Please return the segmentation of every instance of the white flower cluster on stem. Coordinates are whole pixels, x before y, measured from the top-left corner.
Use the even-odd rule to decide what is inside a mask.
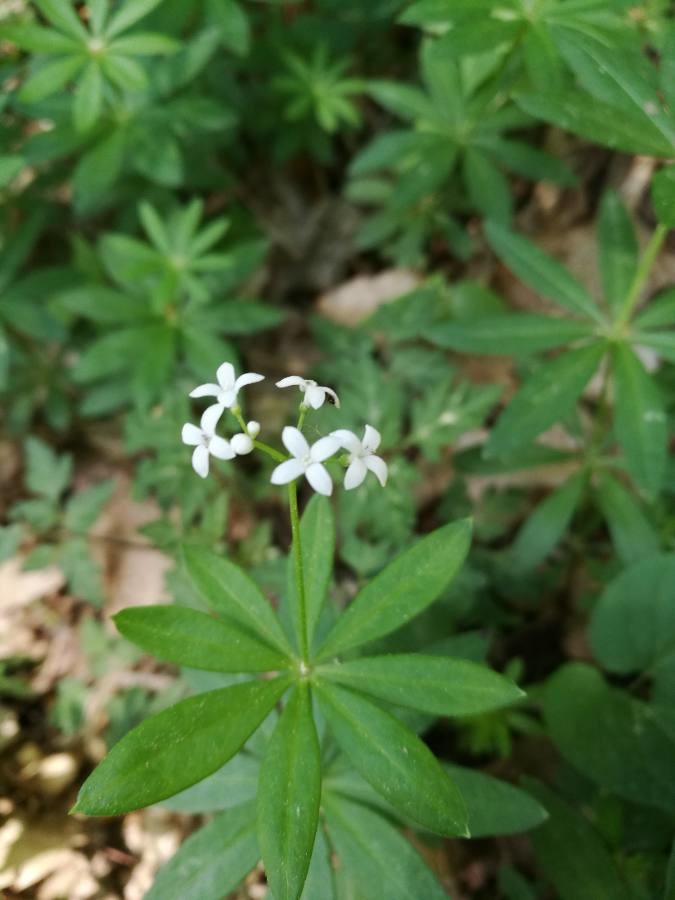
[[[341,406],[337,394],[330,388],[299,376],[289,376],[276,383],[279,388],[297,386],[303,396],[298,427],[286,426],[282,433],[282,442],[289,455],[286,459],[282,453],[256,441],[260,428],[259,423],[252,421],[244,424],[237,401],[240,388],[263,380],[265,376],[248,372],[237,377],[232,363],[226,362],[217,369],[216,382],[200,385],[190,393],[190,397],[215,397],[216,402],[205,410],[198,427],[190,423],[183,425],[182,442],[193,447],[192,464],[195,472],[203,478],[208,475],[210,457],[226,460],[250,453],[255,446],[279,462],[271,474],[271,482],[276,485],[287,484],[303,475],[315,491],[329,497],[333,490],[333,482],[330,472],[324,464],[342,450],[347,451],[339,460],[347,466],[344,479],[345,490],[351,490],[363,483],[370,470],[383,487],[389,474],[386,462],[376,454],[382,439],[379,433],[372,425],[366,425],[362,440],[350,430],[339,429],[310,445],[300,429],[307,409],[319,409],[329,396],[336,407]],[[229,409],[243,430],[227,439],[216,434],[215,429],[225,409]]]

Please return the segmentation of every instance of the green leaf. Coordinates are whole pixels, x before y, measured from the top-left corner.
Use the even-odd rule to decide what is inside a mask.
[[[281,650],[284,655],[292,652],[290,645],[271,606],[255,583],[238,567],[222,557],[196,546],[184,545],[183,557],[187,573],[198,592],[209,605],[226,618],[231,619],[262,637],[264,641]]]
[[[118,613],[113,618],[119,631],[131,641],[159,658],[179,665],[202,670],[226,672],[265,672],[288,668],[289,659],[247,631],[235,625],[194,609],[165,605],[131,607]]]
[[[325,659],[379,638],[404,625],[433,602],[458,573],[469,549],[471,537],[471,524],[469,520],[461,520],[438,529],[398,556],[379,574],[364,587],[340,617],[320,649],[318,658]]]
[[[469,147],[465,152],[463,167],[464,176],[470,201],[474,207],[486,217],[492,221],[507,226],[510,220],[512,211],[511,206],[511,193],[508,181],[502,173],[490,160],[487,155]]]
[[[76,52],[81,48],[81,42],[53,30],[30,24],[2,24],[0,28],[0,35],[3,40],[13,43],[25,50],[35,53],[56,54],[66,54]]]
[[[465,660],[419,654],[394,654],[323,665],[316,670],[319,676],[398,705],[441,716],[470,716],[494,710],[518,701],[525,695],[514,683],[484,666]]]
[[[638,486],[654,496],[659,493],[665,479],[669,437],[665,410],[656,384],[634,352],[624,342],[613,346],[611,356],[616,390],[615,407],[615,433],[624,454],[628,470]]]
[[[613,543],[620,559],[627,565],[644,557],[657,553],[660,548],[660,539],[632,497],[616,479],[609,475],[605,475],[598,480],[596,493],[597,501],[609,528]]]
[[[331,506],[328,499],[319,495],[314,495],[305,508],[301,520],[300,529],[306,598],[308,631],[310,643],[323,608],[332,576],[335,548],[335,526]],[[289,570],[288,586],[290,606],[296,636],[300,634],[299,613],[298,601],[294,577],[293,556],[289,556]]]
[[[111,18],[105,32],[105,37],[109,41],[121,32],[125,31],[138,21],[150,13],[163,0],[127,0],[117,10]]]
[[[49,22],[57,28],[74,37],[80,42],[88,37],[87,33],[73,5],[70,0],[35,0],[35,4]]]
[[[39,68],[24,84],[19,92],[19,99],[26,104],[35,103],[48,97],[60,90],[66,83],[70,81],[85,64],[85,58],[78,56],[69,56],[46,63]]]
[[[106,76],[110,81],[124,91],[140,92],[147,88],[148,82],[144,68],[135,60],[126,56],[110,52],[101,58],[101,65]]]
[[[180,48],[180,44],[175,40],[167,35],[156,33],[144,32],[134,34],[114,40],[110,45],[109,49],[111,53],[126,56],[165,55],[174,53]]]
[[[72,475],[72,457],[68,455],[57,456],[49,446],[38,439],[33,437],[28,437],[25,443],[26,475],[26,486],[32,492],[53,501],[58,499],[69,483]]]
[[[419,118],[435,118],[434,108],[424,93],[420,90],[410,85],[387,81],[371,81],[368,86],[368,93],[380,104],[395,114],[407,120],[413,120]]]
[[[675,227],[675,166],[671,165],[660,170],[653,178],[651,188],[652,200],[656,216],[660,223],[671,229]]]
[[[639,332],[631,335],[631,339],[637,346],[645,346],[655,350],[658,355],[664,359],[675,363],[675,332],[657,333]]]
[[[106,196],[117,180],[122,169],[126,147],[127,134],[125,130],[120,128],[113,131],[80,157],[73,176],[73,186],[75,205],[79,212],[85,212],[94,208]]]
[[[74,810],[89,815],[119,815],[166,799],[211,774],[235,754],[266,717],[288,686],[288,678],[279,678],[271,681],[250,681],[190,697],[146,720],[127,734],[117,743],[89,777],[80,790]]]
[[[648,671],[653,675],[655,670],[675,657],[675,605],[672,600],[675,589],[675,555],[664,554],[637,562],[624,571],[608,585],[594,608],[590,628],[590,640],[595,655],[604,668],[614,673],[625,674]]]
[[[218,900],[233,891],[258,862],[259,853],[255,829],[255,804],[248,803],[229,810],[202,827],[187,838],[173,857],[159,870],[151,887],[144,896],[146,900],[185,900],[188,896],[204,900]]]
[[[381,897],[387,900],[412,900],[417,897],[426,900],[447,900],[447,895],[417,851],[386,819],[362,805],[330,792],[324,799],[327,822],[326,827],[331,844],[338,858],[338,869],[349,873],[360,888],[360,896],[367,898]]]
[[[618,312],[629,290],[636,272],[638,263],[638,246],[633,224],[623,203],[615,191],[608,191],[604,194],[600,207],[598,225],[598,240],[599,262],[604,294],[612,310]]]
[[[85,532],[93,525],[111,496],[115,486],[114,481],[108,480],[76,493],[68,501],[65,508],[64,521],[65,528],[74,532]]]
[[[643,308],[633,322],[635,329],[641,330],[661,327],[666,325],[675,326],[675,288],[669,288],[650,300]],[[639,336],[634,339],[639,343]]]
[[[244,751],[230,759],[224,766],[211,775],[194,785],[166,800],[161,805],[173,811],[191,814],[202,814],[229,809],[242,803],[255,800],[259,777],[260,763],[258,759]]]
[[[441,322],[428,329],[424,336],[434,343],[460,352],[499,355],[521,355],[555,348],[590,336],[593,332],[589,325],[563,318],[526,313],[504,313],[506,314],[482,316],[474,320]]]
[[[565,418],[574,408],[580,394],[597,369],[606,351],[606,343],[597,342],[580,348],[569,350],[542,365],[520,388],[500,417],[485,447],[485,455],[491,457],[509,457],[556,422]]]
[[[396,718],[356,693],[327,683],[323,682],[315,686],[322,710],[338,744],[359,774],[394,807],[412,820],[434,832],[449,836],[468,835],[466,813],[461,795],[442,769],[439,763],[425,744]]]
[[[248,54],[250,46],[250,27],[247,15],[238,3],[233,0],[207,0],[207,8],[210,17],[219,29],[223,45],[237,55],[242,57]]]
[[[659,725],[657,713],[646,704],[631,697],[620,689],[608,686],[599,672],[587,664],[569,663],[557,670],[547,683],[543,695],[544,718],[551,737],[562,755],[580,772],[604,789],[639,805],[651,806],[671,812],[675,803],[675,784],[672,773],[675,762],[675,745]]]
[[[540,801],[550,814],[548,822],[534,831],[530,837],[538,863],[555,887],[560,900],[629,900],[630,895],[607,848],[599,834],[584,817],[550,790],[532,779],[528,779],[526,784],[531,793]]]
[[[495,253],[514,274],[542,296],[571,311],[601,322],[602,316],[595,301],[582,284],[577,281],[566,269],[527,239],[493,222],[487,222],[484,227],[487,238]]]
[[[558,544],[567,530],[575,510],[580,502],[587,479],[585,473],[577,472],[539,504],[520,529],[510,551],[510,557],[515,568],[522,571],[531,570],[541,563]]]
[[[96,122],[100,115],[103,98],[103,80],[99,63],[92,61],[88,65],[76,88],[75,98],[73,108],[73,119],[76,130],[81,132],[88,131]]]
[[[471,837],[475,838],[514,834],[530,830],[540,825],[548,818],[546,810],[528,794],[509,783],[472,769],[444,763],[444,769],[459,789],[465,803]]]
[[[334,874],[332,862],[332,849],[328,844],[324,828],[321,822],[317,831],[309,869],[302,894],[300,900],[337,900],[334,882]]]
[[[296,900],[300,897],[308,872],[317,829],[321,791],[321,755],[311,705],[311,699],[308,684],[300,684],[292,694],[279,720],[270,740],[261,770],[258,794],[258,834],[267,879],[276,900]]]

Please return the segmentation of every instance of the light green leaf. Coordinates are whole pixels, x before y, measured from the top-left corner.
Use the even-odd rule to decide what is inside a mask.
[[[311,699],[308,684],[300,684],[293,693],[284,709],[270,740],[261,770],[258,794],[258,833],[267,879],[276,900],[299,900],[307,876],[317,829],[321,791],[321,754],[311,706]]]
[[[663,554],[639,561],[624,571],[607,586],[594,609],[590,629],[590,639],[594,653],[604,668],[615,673],[626,674],[649,671],[653,675],[655,669],[675,656],[675,605],[672,600],[675,593],[675,555]]]
[[[618,343],[612,349],[611,360],[616,389],[615,408],[615,434],[624,453],[628,470],[638,486],[655,496],[661,489],[666,473],[668,434],[666,415],[657,385],[647,372],[639,359],[625,343]]]
[[[439,763],[425,744],[396,718],[357,694],[337,686],[322,682],[316,686],[321,709],[338,744],[359,774],[394,807],[412,820],[434,832],[449,836],[468,835],[466,813],[461,795],[442,769]]]
[[[96,122],[100,115],[103,98],[103,80],[99,63],[93,61],[88,64],[82,77],[77,84],[73,109],[73,119],[76,130],[81,132],[88,131]]]
[[[563,318],[526,313],[506,313],[497,315],[489,315],[470,320],[441,322],[428,329],[425,335],[429,340],[441,346],[450,348],[459,352],[495,355],[519,355],[552,349],[592,335],[592,327],[588,324]]]
[[[188,896],[202,900],[218,900],[233,891],[258,862],[259,853],[255,830],[255,804],[249,803],[229,810],[202,827],[187,838],[173,857],[159,870],[151,887],[144,896],[144,900],[185,900]]]
[[[319,676],[400,706],[408,707],[439,716],[470,716],[494,710],[518,701],[526,695],[514,683],[486,667],[466,660],[420,654],[392,654],[324,665],[316,670]]]
[[[49,22],[57,28],[74,37],[80,42],[88,37],[87,33],[81,21],[71,0],[35,0],[35,4]]]
[[[147,78],[144,68],[135,60],[127,56],[111,52],[101,58],[101,65],[106,76],[110,81],[124,91],[140,92],[147,88]]]
[[[420,90],[410,85],[388,81],[370,81],[367,92],[380,104],[395,114],[407,120],[413,120],[419,118],[435,118],[434,108],[424,93]]]
[[[291,648],[271,606],[255,583],[238,567],[224,558],[198,547],[186,545],[183,549],[183,557],[187,572],[198,592],[208,604],[225,617],[243,625],[285,654],[291,653]]]
[[[190,608],[166,605],[153,605],[125,609],[115,615],[114,620],[119,631],[131,641],[159,658],[179,665],[202,670],[226,672],[265,672],[287,668],[289,659],[259,639],[253,634],[234,624]]]
[[[631,895],[623,882],[609,850],[598,833],[584,817],[542,784],[528,778],[526,786],[550,813],[549,821],[534,831],[530,837],[538,863],[555,887],[560,900],[629,900]]]
[[[141,223],[148,236],[152,242],[163,254],[170,256],[172,252],[172,248],[170,239],[164,224],[156,209],[147,202],[144,201],[139,204],[138,210]]]
[[[58,499],[69,483],[72,475],[72,458],[69,454],[59,456],[45,443],[34,437],[28,437],[25,442],[26,468],[26,487],[32,492],[53,501]]]
[[[381,637],[405,624],[431,604],[452,580],[460,569],[470,546],[471,524],[469,520],[461,520],[438,529],[398,556],[378,575],[367,584],[342,614],[320,649],[318,657],[324,659]]]
[[[444,769],[459,789],[465,803],[471,837],[476,838],[512,834],[528,831],[542,824],[548,817],[545,809],[527,793],[509,783],[473,769],[448,764],[444,764]]]
[[[248,18],[241,5],[233,0],[208,0],[207,7],[210,17],[219,29],[223,45],[239,56],[245,56],[249,52],[250,44],[250,27]]]
[[[306,599],[308,632],[310,643],[325,602],[332,575],[335,549],[335,525],[330,503],[327,498],[315,494],[307,505],[302,515],[300,527]],[[290,555],[288,566],[288,586],[290,606],[296,636],[300,635],[299,610],[294,574],[293,554]]]
[[[60,90],[66,83],[70,81],[85,64],[85,58],[77,56],[69,56],[46,63],[39,68],[24,84],[19,92],[19,99],[26,104],[35,103],[48,97]]]
[[[348,872],[360,888],[361,896],[371,898],[379,897],[388,900],[411,900],[419,898],[426,900],[447,900],[447,895],[416,850],[386,819],[362,805],[330,792],[324,799],[327,832],[338,859],[338,870]]]
[[[633,498],[615,478],[609,475],[605,475],[598,480],[596,495],[598,504],[606,520],[616,550],[620,558],[626,565],[647,556],[657,553],[660,548],[660,539]]]
[[[577,472],[539,504],[520,529],[510,551],[510,557],[515,567],[520,570],[530,570],[540,564],[558,544],[564,535],[581,498],[587,480],[584,472]]]
[[[675,228],[675,166],[671,165],[659,171],[653,178],[651,188],[653,206],[658,220],[670,229]]]
[[[76,209],[80,212],[88,211],[95,207],[114,185],[120,174],[124,160],[127,133],[123,128],[117,128],[80,157],[73,176],[73,188]]]
[[[129,28],[138,21],[150,13],[163,0],[126,0],[112,16],[106,29],[105,36],[108,41]]]
[[[261,723],[288,687],[288,679],[282,678],[271,681],[250,681],[189,697],[141,723],[118,742],[85,782],[79,792],[75,810],[90,815],[117,815],[164,800],[211,774],[235,754]]]
[[[675,363],[675,331],[659,333],[638,332],[631,335],[631,340],[638,346],[644,346],[655,350],[658,355],[667,361]]]
[[[502,173],[491,161],[487,155],[469,147],[464,153],[463,171],[470,202],[485,218],[503,225],[507,225],[511,217],[511,193],[508,181]]]
[[[174,53],[179,49],[180,45],[177,41],[167,35],[157,33],[143,32],[130,35],[114,40],[109,46],[110,53],[128,56],[166,55]]]
[[[675,326],[675,288],[669,288],[648,301],[635,319],[633,324],[637,330],[641,331],[668,325]]]
[[[245,750],[232,758],[221,768],[211,775],[183,791],[166,800],[162,804],[166,809],[191,814],[202,814],[229,809],[242,803],[255,800],[260,768],[260,761]]]
[[[493,222],[486,222],[485,232],[492,249],[515,275],[544,297],[577,314],[587,316],[596,321],[602,321],[602,316],[595,301],[583,285],[579,282],[562,266],[527,239]]]
[[[36,53],[55,54],[65,54],[80,50],[81,42],[50,29],[28,24],[2,24],[0,28],[0,35],[2,39],[15,44],[25,50]]]
[[[65,528],[74,532],[86,532],[94,523],[111,496],[115,486],[114,480],[107,480],[74,494],[68,501],[65,508],[64,521]]]
[[[606,351],[606,343],[597,342],[580,348],[569,350],[544,364],[523,384],[500,417],[485,447],[485,455],[491,457],[506,457],[513,454],[554,423],[563,419],[573,410],[580,394],[597,369]]]
[[[604,194],[600,207],[598,223],[598,239],[599,263],[603,286],[604,294],[612,310],[618,312],[631,286],[638,264],[638,246],[633,224],[623,203],[615,191],[608,191]]]

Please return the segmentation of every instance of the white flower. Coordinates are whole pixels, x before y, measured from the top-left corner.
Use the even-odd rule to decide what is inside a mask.
[[[305,396],[304,402],[313,409],[317,409],[321,407],[325,401],[326,395],[330,395],[333,399],[336,407],[340,407],[340,402],[338,396],[331,388],[324,386],[319,386],[316,381],[309,379],[305,379],[299,376],[288,376],[276,383],[276,387],[283,388],[297,386]]]
[[[271,480],[272,484],[286,484],[304,474],[312,487],[319,493],[327,496],[331,495],[333,487],[330,475],[322,463],[336,452],[340,446],[339,441],[333,437],[325,437],[318,440],[310,447],[302,433],[295,427],[288,426],[283,429],[282,440],[292,458],[283,462],[273,470]]]
[[[379,432],[370,425],[366,424],[363,439],[359,440],[353,432],[343,429],[332,432],[331,436],[338,440],[343,448],[349,452],[349,463],[344,480],[344,486],[347,491],[360,485],[364,480],[368,470],[373,472],[382,486],[385,486],[388,475],[388,468],[386,462],[380,457],[374,454],[380,445],[381,437]]]
[[[236,405],[238,392],[244,386],[264,380],[264,376],[256,373],[245,373],[237,377],[232,363],[226,362],[219,366],[216,374],[217,384],[210,383],[202,384],[190,392],[190,397],[197,398],[212,396],[216,398],[215,408],[219,408],[219,416],[225,408],[230,408]]]
[[[219,406],[212,406],[205,411],[201,418],[200,428],[190,423],[184,424],[182,430],[182,440],[184,444],[195,447],[192,456],[192,465],[195,472],[204,479],[209,473],[209,455],[222,459],[233,459],[236,454],[234,449],[228,441],[219,436],[215,435],[215,428],[222,411]]]

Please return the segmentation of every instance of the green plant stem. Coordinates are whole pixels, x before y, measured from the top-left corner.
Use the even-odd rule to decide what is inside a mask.
[[[303,664],[308,665],[309,657],[309,646],[307,620],[305,586],[299,517],[297,497],[297,486],[294,481],[289,483],[288,488],[289,503],[292,537],[292,549],[294,561],[294,570],[298,602],[300,650]]]
[[[659,224],[656,228],[640,259],[635,275],[620,309],[614,328],[614,335],[618,337],[630,320],[652,268],[669,230],[665,225]]]
[[[267,444],[257,440],[253,440],[253,446],[265,453],[277,462],[282,462],[288,459],[286,455]]]
[[[297,425],[297,429],[301,431],[303,427],[305,418],[309,409],[303,404],[301,404],[300,409]]]

